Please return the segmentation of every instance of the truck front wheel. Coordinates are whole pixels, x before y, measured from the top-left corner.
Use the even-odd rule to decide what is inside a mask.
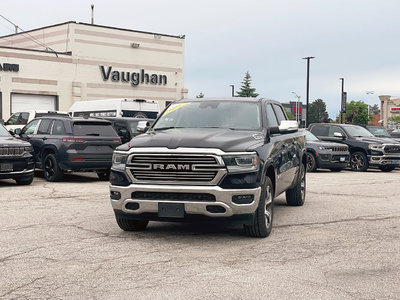
[[[127,231],[144,231],[146,228],[149,222],[150,221],[145,221],[133,220],[116,217],[117,223],[122,230]]]
[[[269,177],[266,177],[264,185],[262,189],[259,204],[254,216],[253,225],[244,225],[244,230],[246,234],[253,237],[257,237],[264,238],[269,236],[271,232],[272,228],[273,216],[273,205],[274,191],[272,183]]]

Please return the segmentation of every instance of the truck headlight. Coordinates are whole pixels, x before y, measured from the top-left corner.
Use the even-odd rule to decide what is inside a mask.
[[[125,165],[128,159],[128,155],[119,153],[115,153],[114,151],[113,158],[113,165]]]
[[[372,145],[368,145],[368,148],[373,150],[382,151],[383,151],[384,147],[384,145],[376,144],[370,144]]]
[[[255,154],[246,154],[240,155],[224,156],[223,158],[224,162],[227,167],[228,171],[232,173],[235,172],[251,172],[256,171],[258,170],[259,162],[257,154],[253,153]]]

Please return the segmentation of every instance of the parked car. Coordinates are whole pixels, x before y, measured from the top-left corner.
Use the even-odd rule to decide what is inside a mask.
[[[14,179],[18,185],[28,185],[32,183],[34,176],[34,159],[32,154],[33,150],[32,146],[27,142],[16,139],[10,134],[4,126],[0,124],[0,179]]]
[[[339,172],[347,166],[349,162],[350,152],[349,154],[348,146],[343,144],[325,141],[320,140],[313,134],[307,130],[304,130],[306,139],[307,153],[307,172],[310,172],[314,171],[318,168],[325,168],[335,172]]]
[[[22,129],[25,125],[35,118],[46,116],[54,116],[69,117],[69,116],[67,112],[55,111],[29,111],[25,112],[16,112],[11,115],[9,119],[5,122],[4,123],[5,126],[9,131],[14,132],[14,130],[18,128]]]
[[[110,169],[112,162],[112,154],[115,148],[122,143],[120,139],[109,121],[96,119],[66,118],[53,116],[55,117],[47,117],[37,118],[28,123],[22,130],[17,128],[16,133],[22,139],[30,142],[33,146],[36,166],[44,171],[44,178],[49,181],[57,181],[61,179],[65,171],[95,171],[101,180],[108,180]]]
[[[139,121],[145,121],[149,122],[149,125],[153,124],[155,120],[155,119],[138,118],[122,117],[106,117],[102,119],[104,119],[109,120],[119,136],[120,136],[122,143],[124,143],[128,142],[134,137],[140,134],[141,133],[137,131],[137,126]]]
[[[285,192],[287,205],[298,206],[304,205],[306,193],[306,154],[304,133],[298,132],[298,123],[288,120],[283,108],[279,102],[265,99],[247,98],[210,99],[199,98],[176,101],[168,107],[147,132],[118,147],[114,153],[113,164],[110,179],[110,198],[118,226],[124,231],[135,231],[146,230],[149,220],[168,221],[184,221],[190,219],[218,220],[225,221],[234,220],[243,224],[245,233],[255,237],[267,237],[272,231],[274,198]],[[143,131],[148,127],[145,121],[137,126]]]
[[[388,131],[387,131],[385,127],[379,126],[365,125],[367,126],[362,126],[364,127],[375,136],[378,137],[384,138],[388,138],[397,142],[400,142],[400,137],[396,138],[396,137],[390,135]]]
[[[375,167],[386,172],[390,172],[399,166],[400,158],[400,144],[393,139],[376,137],[370,132],[361,126],[346,124],[324,123],[314,123],[309,126],[310,131],[319,138],[325,141],[332,141],[348,145],[350,153],[350,166],[353,171],[365,171],[370,167]]]
[[[387,132],[389,133],[391,137],[396,138],[400,138],[400,129],[393,129],[395,130],[391,130]]]

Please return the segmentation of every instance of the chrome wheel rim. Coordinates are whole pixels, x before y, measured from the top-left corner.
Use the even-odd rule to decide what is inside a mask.
[[[306,185],[306,174],[305,169],[303,163],[301,166],[301,181],[300,185],[301,189],[300,188],[301,192],[301,196],[303,200],[305,199]]]
[[[272,198],[271,187],[267,185],[266,190],[265,203],[266,203],[264,212],[266,228],[268,229],[271,227],[272,221]]]
[[[359,154],[354,154],[351,161],[352,161],[352,168],[356,170],[359,170],[363,168],[365,163],[363,157]]]

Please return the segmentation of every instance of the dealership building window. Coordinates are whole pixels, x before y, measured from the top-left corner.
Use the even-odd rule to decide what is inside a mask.
[[[68,22],[0,37],[0,118],[6,119],[14,112],[38,110],[56,110],[67,111],[74,102],[78,101],[119,98],[129,98],[155,100],[159,102],[161,109],[168,102],[187,97],[187,90],[184,86],[184,46],[185,40],[183,35],[178,36],[74,22]]]

